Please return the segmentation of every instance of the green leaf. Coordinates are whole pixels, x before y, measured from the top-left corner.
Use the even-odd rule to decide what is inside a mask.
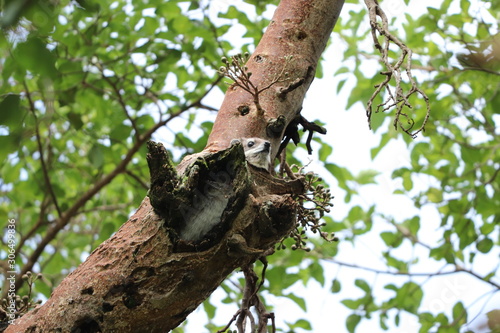
[[[319,158],[322,161],[327,161],[328,157],[332,154],[333,148],[329,145],[327,143],[321,142],[321,146],[318,152]]]
[[[388,266],[396,268],[398,272],[404,272],[404,273],[408,272],[408,265],[407,263],[392,256],[387,253],[383,255],[386,259],[387,263]]]
[[[355,179],[357,183],[361,185],[372,184],[376,184],[375,177],[379,175],[381,173],[375,170],[362,170]]]
[[[208,317],[208,318],[213,319],[215,316],[216,310],[217,308],[212,304],[208,301],[204,301],[203,303],[203,307]]]
[[[463,218],[463,216],[456,216],[454,220],[454,227],[461,231],[457,234],[460,240],[459,243],[459,248],[462,250],[476,241],[478,237],[474,223],[471,219]]]
[[[478,251],[485,254],[490,252],[494,245],[494,242],[490,239],[486,237],[481,240],[482,241],[477,242],[476,247]]]
[[[427,196],[430,202],[437,203],[438,203],[442,202],[443,198],[442,190],[435,188],[430,188],[427,192]]]
[[[361,317],[358,315],[352,314],[348,316],[348,317],[346,320],[346,326],[348,330],[350,333],[354,333],[357,326],[361,320]]]
[[[18,147],[21,138],[16,135],[10,134],[12,135],[4,136],[0,135],[0,159],[3,161],[7,160],[7,156],[12,153],[16,151]]]
[[[132,129],[131,128],[131,127],[124,124],[119,124],[115,126],[114,126],[111,132],[110,133],[110,138],[116,141],[117,142],[122,142],[126,140],[131,134]]]
[[[342,89],[347,81],[347,79],[341,79],[343,80],[339,80],[337,87],[336,93],[339,94]]]
[[[18,180],[21,170],[22,165],[20,163],[14,164],[6,162],[1,168],[1,177],[3,182],[6,183],[12,183]]]
[[[68,119],[70,123],[74,129],[78,130],[82,128],[84,124],[80,115],[80,114],[73,112],[69,112],[67,115]]]
[[[451,244],[449,243],[445,243],[441,245],[441,246],[433,248],[430,251],[430,252],[429,256],[437,260],[445,259],[448,263],[454,263],[455,261],[454,256],[454,252]]]
[[[308,330],[308,331],[312,330],[312,327],[309,321],[303,319],[299,319],[294,323],[293,324],[287,323],[289,327],[293,329],[296,328],[300,328],[304,330]]]
[[[371,149],[370,154],[371,152],[371,159],[374,160],[375,158],[379,153],[387,144],[390,140],[395,138],[396,136],[395,132],[391,131],[390,131],[383,134],[382,133],[381,139],[378,145]]]
[[[341,303],[345,305],[348,308],[352,310],[356,310],[360,307],[362,303],[362,299],[355,300],[350,299],[346,299],[341,301]]]
[[[402,179],[403,187],[405,191],[409,191],[413,188],[412,173],[410,169],[406,168],[401,168],[396,170],[395,170],[392,175],[393,178],[400,178]]]
[[[347,191],[351,191],[350,187],[348,186],[347,182],[354,179],[350,171],[343,167],[341,167],[335,164],[327,163],[326,162],[325,167],[335,178],[339,183],[339,186]]]
[[[351,70],[347,67],[346,66],[342,66],[333,74],[336,76],[340,74],[349,73],[350,73]]]
[[[409,173],[402,177],[403,181],[403,186],[406,191],[410,191],[413,187],[413,182]]]
[[[103,225],[100,232],[100,237],[102,240],[106,240],[107,239],[117,230],[114,224],[109,222],[107,222],[103,224]]]
[[[307,308],[305,299],[301,297],[299,297],[292,293],[285,295],[288,298],[294,301],[303,311],[307,311]]]
[[[23,120],[23,115],[19,107],[20,103],[20,96],[15,94],[9,94],[4,96],[0,104],[0,110],[2,110],[0,113],[0,125],[11,126],[15,128],[19,128],[21,124],[22,118]]]
[[[371,293],[371,288],[365,280],[360,279],[356,279],[355,281],[355,285],[367,293]]]
[[[323,266],[318,262],[314,262],[308,266],[308,270],[310,273],[311,277],[315,279],[316,281],[320,283],[321,286],[324,286],[325,282],[324,271]]]
[[[415,216],[411,219],[407,221],[409,222],[407,224],[410,232],[413,236],[417,236],[417,234],[420,228],[420,218],[419,216]]]
[[[269,290],[274,294],[279,295],[283,293],[281,292],[295,283],[300,280],[299,274],[291,274],[286,272],[286,267],[275,267],[266,273],[266,278],[269,282]]]
[[[55,66],[55,56],[47,48],[46,44],[37,38],[29,38],[26,42],[20,43],[15,50],[14,57],[17,63],[22,67],[34,74],[53,79],[57,78],[58,72]],[[36,57],[31,56],[36,54]]]
[[[480,228],[481,233],[484,235],[488,235],[492,232],[493,232],[496,226],[496,224],[494,223],[489,223],[485,222]]]
[[[89,152],[88,156],[90,161],[96,170],[102,167],[104,163],[104,155],[102,149],[100,145],[94,145]]]
[[[455,323],[457,327],[459,327],[467,323],[467,312],[462,302],[459,302],[454,305],[452,313],[453,315],[454,323]]]
[[[341,283],[338,279],[334,279],[332,283],[331,291],[332,293],[336,293],[340,292],[341,288]]]
[[[76,0],[80,7],[85,9],[85,11],[87,11],[91,13],[96,12],[98,12],[101,7],[99,3],[97,1],[93,0]]]
[[[420,286],[413,282],[406,282],[397,292],[396,301],[400,304],[401,308],[411,313],[416,314],[418,309],[420,306],[423,296],[423,292]]]
[[[356,89],[352,91],[348,98],[346,108],[349,109],[356,103],[359,102],[364,103],[368,101],[371,96],[371,90],[372,92],[370,81],[368,80],[364,80],[362,81],[358,81],[358,85]],[[379,116],[381,115],[379,114],[373,114],[372,117]]]
[[[22,2],[18,1],[10,1],[6,3],[7,4],[2,3],[2,7],[3,14],[0,20],[0,25],[2,29],[8,28],[13,25],[18,21],[22,14],[23,9],[27,5]]]
[[[318,78],[323,78],[324,75],[323,71],[323,67],[321,62],[319,62],[317,67],[316,70],[315,77]]]
[[[370,126],[373,131],[376,131],[384,125],[386,125],[383,127],[387,127],[388,116],[387,113],[383,112],[379,112],[377,113],[372,113],[370,120]],[[395,135],[391,133],[396,133],[395,131],[389,130],[387,134],[391,135],[391,137],[394,137]]]
[[[380,236],[387,246],[392,247],[394,247],[395,244],[400,241],[401,237],[399,234],[391,232],[382,232],[380,235]]]

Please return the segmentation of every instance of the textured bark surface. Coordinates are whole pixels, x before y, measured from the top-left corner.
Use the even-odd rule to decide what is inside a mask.
[[[226,238],[217,245],[203,252],[179,253],[172,253],[172,244],[163,226],[164,222],[152,209],[149,198],[145,198],[138,210],[119,230],[116,234],[96,249],[82,265],[68,276],[56,289],[49,300],[40,308],[28,313],[13,325],[9,326],[6,332],[79,332],[111,332],[115,331],[130,332],[165,332],[177,326],[235,269],[255,261],[261,253],[245,253],[244,249],[240,249],[241,245],[254,249],[259,245],[266,249],[273,245],[273,239],[262,239],[248,222],[257,219],[259,203],[248,197],[249,201],[234,222],[232,235],[240,235],[248,241],[242,244],[238,239]],[[289,207],[291,198],[284,196],[273,196],[272,200],[280,215],[287,221],[293,222]]]
[[[28,313],[7,328],[7,332],[166,332],[176,327],[204,300],[210,295],[233,270],[251,263],[289,232],[295,222],[295,203],[289,193],[300,190],[300,184],[284,185],[265,178],[269,176],[251,169],[246,180],[251,186],[251,194],[246,193],[241,210],[231,218],[231,224],[218,241],[207,249],[178,252],[166,227],[179,221],[167,221],[155,213],[148,197],[144,199],[136,213],[110,238],[93,251],[86,261],[64,279],[44,305]],[[269,137],[267,129],[269,121],[284,115],[287,124],[295,118],[314,75],[317,63],[340,12],[344,1],[330,0],[282,0],[270,25],[248,64],[254,84],[265,86],[283,68],[286,56],[294,56],[287,66],[291,81],[278,83],[260,95],[260,102],[265,112],[258,116],[251,94],[230,86],[220,111],[205,151],[185,159],[176,169],[181,175],[195,159],[227,148],[232,138],[247,137],[268,138],[272,143],[272,150],[275,154],[283,133]],[[283,96],[278,97],[279,92],[298,80],[303,82]],[[244,117],[237,109],[243,105],[251,109]]]

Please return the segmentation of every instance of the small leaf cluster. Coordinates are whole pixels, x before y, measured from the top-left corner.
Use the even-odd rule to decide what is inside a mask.
[[[19,295],[15,295],[15,308],[13,312],[9,307],[10,299],[6,298],[3,298],[0,303],[0,323],[4,322],[8,322],[13,319],[18,318],[22,316],[30,310],[34,308],[43,302],[40,300],[34,300],[32,294],[34,282],[42,278],[42,274],[34,274],[29,271],[21,277],[26,283],[28,287],[28,291],[26,295],[21,296]],[[13,313],[15,318],[4,315],[8,313]]]
[[[248,67],[244,64],[250,59],[250,54],[247,52],[243,54],[239,53],[231,57],[229,61],[227,57],[222,57],[221,60],[224,65],[220,67],[218,71],[219,75],[227,77],[252,94],[254,87],[250,80],[252,73],[248,71]]]
[[[276,72],[272,77],[268,77],[269,81],[266,85],[260,84],[260,85],[252,83],[250,79],[252,72],[248,71],[246,64],[250,58],[250,54],[247,52],[243,55],[240,53],[231,57],[231,61],[226,58],[228,57],[222,57],[221,60],[224,65],[219,68],[218,72],[221,76],[230,78],[236,86],[241,88],[253,96],[253,101],[257,110],[258,114],[262,115],[265,111],[260,104],[259,97],[260,94],[270,88],[277,83],[288,80],[289,74],[286,70],[288,64],[294,57],[290,55],[284,57],[284,64],[280,72]]]
[[[332,206],[333,196],[330,191],[325,185],[322,178],[311,171],[303,175],[305,183],[305,193],[296,197],[297,222],[296,226],[288,236],[294,240],[294,244],[291,246],[292,250],[302,249],[308,252],[311,250],[307,245],[307,231],[311,231],[314,234],[319,234],[321,238],[328,242],[339,241],[335,234],[322,231],[322,227],[327,226],[323,219],[325,213],[329,213]],[[279,250],[287,247],[282,240],[278,246]]]

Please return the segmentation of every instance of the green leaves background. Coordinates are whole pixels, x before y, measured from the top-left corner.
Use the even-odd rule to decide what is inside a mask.
[[[247,1],[245,5],[224,7],[211,2],[177,1],[33,1],[23,7],[15,0],[3,2],[0,41],[0,159],[1,216],[17,219],[19,272],[27,268],[31,258],[36,258],[30,269],[44,274],[43,283],[34,283],[38,297],[49,297],[51,290],[97,246],[115,232],[144,198],[149,184],[143,142],[163,129],[165,142],[177,161],[184,155],[202,150],[220,101],[213,98],[227,87],[216,75],[221,56],[253,50],[268,22],[276,1]],[[382,172],[367,165],[361,172],[350,170],[334,158],[337,148],[350,142],[329,142],[322,137],[315,138],[316,170],[329,181],[336,198],[334,207],[346,213],[327,216],[327,231],[335,231],[342,241],[337,245],[327,244],[310,234],[313,251],[308,254],[287,249],[272,255],[264,293],[268,307],[272,308],[275,297],[286,297],[304,311],[303,318],[291,318],[275,308],[282,332],[314,330],[307,292],[296,286],[316,284],[330,291],[346,316],[336,317],[335,327],[351,332],[362,331],[364,322],[390,331],[410,320],[417,322],[420,332],[464,332],[476,328],[478,312],[488,312],[494,305],[491,299],[499,291],[500,149],[500,58],[498,28],[500,1],[443,1],[427,9],[420,17],[404,11],[403,4],[391,13],[393,30],[414,52],[414,74],[431,101],[432,113],[425,133],[414,140],[393,130],[390,113],[374,114],[372,127],[379,142],[372,145],[371,158],[377,160],[395,142],[403,143],[409,153],[409,163],[391,172],[398,185],[393,194],[410,199],[414,206],[404,217],[392,216],[375,204],[361,204],[367,189],[380,187]],[[348,112],[361,112],[382,69],[369,38],[366,9],[348,0],[329,46],[344,54],[334,70],[337,86],[330,89],[347,100]],[[455,275],[467,277],[482,287],[476,298],[463,300],[460,293],[442,308],[430,308],[433,282]],[[213,297],[204,303],[209,331],[222,327],[231,317]],[[241,276],[236,273],[221,286],[222,301],[236,309],[240,294]],[[365,267],[349,253],[363,244],[380,259],[375,266]],[[306,164],[302,144],[296,149],[289,148],[290,163]],[[320,112],[314,115],[328,127],[330,119]],[[434,220],[429,221],[425,211],[433,211]],[[72,216],[59,226],[66,213]],[[494,323],[494,310],[487,317]],[[243,40],[231,36],[240,32]],[[51,239],[50,231],[60,229]]]

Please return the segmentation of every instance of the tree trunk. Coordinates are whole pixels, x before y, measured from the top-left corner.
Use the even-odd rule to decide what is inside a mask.
[[[332,0],[282,0],[266,32],[247,65],[254,86],[265,87],[283,72],[288,72],[287,80],[280,80],[259,95],[260,110],[249,93],[233,85],[229,88],[204,151],[188,157],[174,170],[162,146],[150,143],[148,158],[151,174],[151,190],[134,215],[109,239],[102,244],[74,271],[64,279],[44,305],[28,313],[7,328],[6,332],[166,332],[178,326],[204,300],[212,293],[233,270],[251,264],[294,228],[296,204],[292,195],[304,190],[301,184],[276,180],[266,172],[245,168],[243,151],[239,145],[226,150],[233,138],[254,137],[265,138],[272,143],[273,159],[276,154],[286,126],[298,116],[305,93],[314,77],[316,65],[338,17],[344,1]],[[204,204],[195,201],[194,191],[202,191],[214,175],[230,176],[231,192],[219,225],[208,233],[204,241],[195,243],[178,240],[185,218],[180,206]]]

